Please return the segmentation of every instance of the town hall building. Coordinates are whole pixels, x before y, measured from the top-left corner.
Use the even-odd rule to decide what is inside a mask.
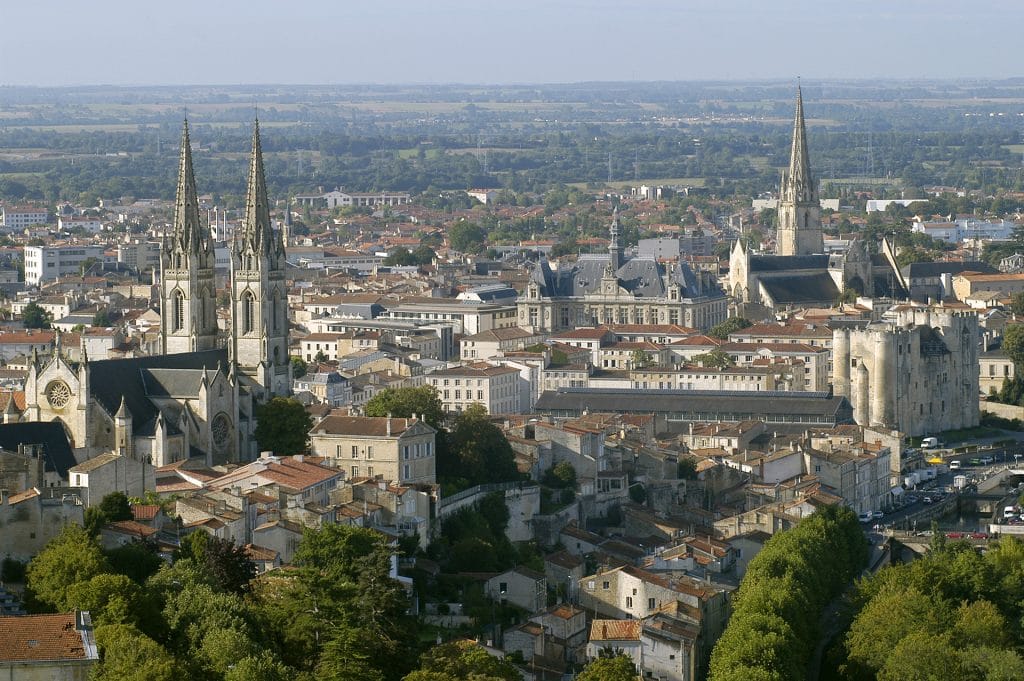
[[[80,461],[109,450],[159,467],[192,457],[205,458],[207,464],[253,460],[258,453],[255,438],[256,406],[272,398],[289,394],[288,326],[284,244],[271,225],[258,122],[254,125],[244,221],[231,246],[231,327],[225,348],[218,340],[213,239],[200,220],[187,121],[183,129],[173,230],[161,249],[161,346],[165,354],[140,358],[91,361],[83,350],[79,363],[69,362],[59,350],[42,364],[34,354],[25,387],[25,421],[61,421]]]

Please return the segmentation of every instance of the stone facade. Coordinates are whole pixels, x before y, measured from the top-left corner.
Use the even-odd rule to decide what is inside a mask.
[[[835,394],[847,397],[853,406],[854,418],[859,425],[898,430],[908,436],[923,436],[948,430],[973,427],[979,424],[979,331],[977,315],[973,312],[933,308],[905,308],[894,312],[888,320],[863,325],[837,326],[833,333],[833,385]]]
[[[777,253],[782,256],[794,256],[816,254],[824,252],[818,192],[811,173],[806,137],[802,98],[802,94],[798,86],[790,165],[783,180],[778,212]]]

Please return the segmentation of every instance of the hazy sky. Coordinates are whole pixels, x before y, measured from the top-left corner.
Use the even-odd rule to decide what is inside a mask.
[[[1006,77],[1024,75],[1019,43],[1024,11],[1022,0],[595,0],[305,0],[0,0],[3,38],[0,42],[0,85],[137,84],[362,83],[536,83],[599,80],[664,80],[829,78]]]

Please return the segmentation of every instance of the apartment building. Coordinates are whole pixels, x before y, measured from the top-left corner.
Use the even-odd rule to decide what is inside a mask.
[[[102,261],[104,257],[104,248],[99,246],[71,245],[73,246],[28,246],[24,247],[25,279],[26,283],[33,286],[39,285],[43,281],[49,281],[65,275],[80,274],[82,263],[91,258]]]
[[[521,409],[520,399],[521,393],[519,384],[520,372],[516,368],[507,366],[493,366],[483,361],[467,365],[440,370],[426,376],[426,381],[438,391],[445,409],[450,412],[461,412],[474,404],[482,404],[489,414],[519,413]]]
[[[315,455],[321,456],[352,479],[366,477],[404,484],[433,484],[436,479],[435,429],[417,418],[366,417],[360,416],[332,416],[322,419],[310,432],[310,448]]]

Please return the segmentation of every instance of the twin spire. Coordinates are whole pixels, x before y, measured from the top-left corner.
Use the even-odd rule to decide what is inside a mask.
[[[275,245],[269,211],[269,201],[266,186],[258,120],[256,119],[254,126],[250,164],[247,187],[246,209],[238,248],[244,251],[248,245],[255,252],[273,253]]]
[[[209,240],[209,233],[201,227],[197,193],[194,175],[188,124],[187,119],[183,126],[180,157],[172,240],[172,250],[182,250],[188,252],[197,252],[204,250]]]
[[[193,167],[188,121],[183,126],[171,250],[179,249],[193,253],[212,249],[210,233],[201,227],[197,192]],[[258,120],[255,121],[253,134],[251,158],[248,177],[245,215],[238,241],[239,247],[243,249],[250,243],[255,252],[274,253],[275,241],[270,219],[269,202],[265,179]]]

